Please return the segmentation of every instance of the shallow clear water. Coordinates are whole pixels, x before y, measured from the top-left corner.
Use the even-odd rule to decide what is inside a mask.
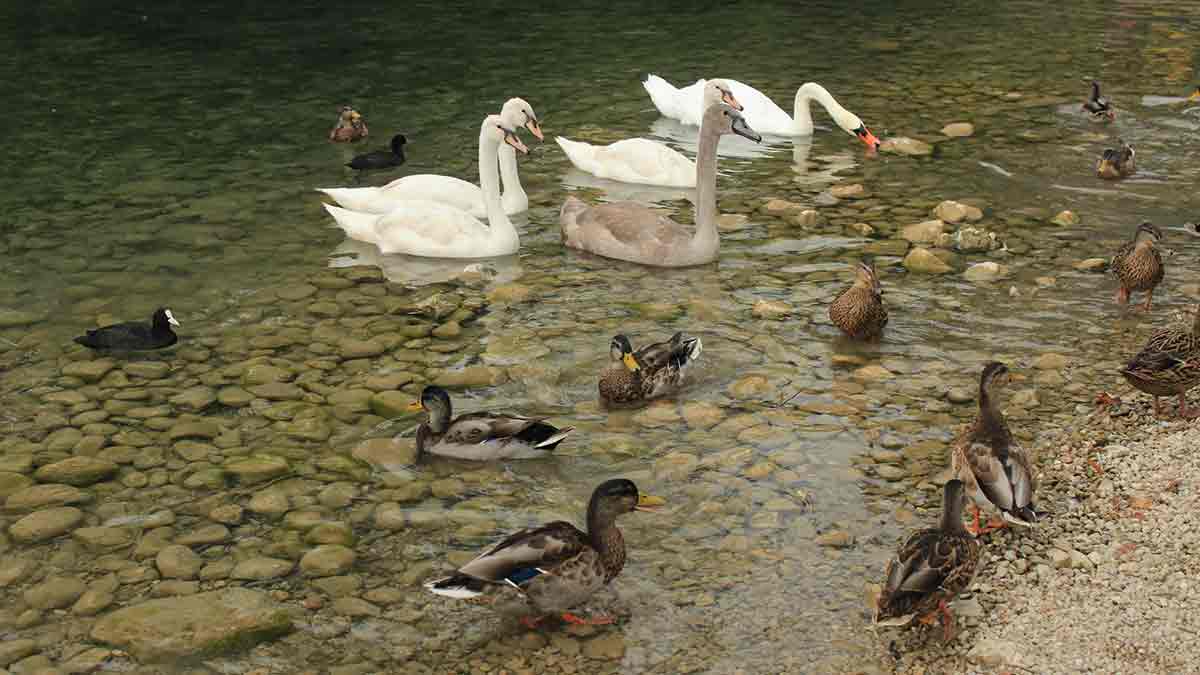
[[[968,2],[951,14],[930,3],[721,4],[699,11],[614,1],[603,6],[470,8],[420,1],[386,9],[364,3],[90,9],[70,4],[8,12],[3,29],[18,58],[0,67],[0,91],[13,105],[2,177],[0,308],[34,315],[0,322],[0,389],[5,456],[33,455],[32,468],[78,453],[125,459],[115,480],[90,488],[89,522],[207,497],[245,505],[253,490],[233,491],[225,465],[248,453],[282,456],[298,479],[280,483],[294,510],[353,525],[363,586],[402,589],[399,598],[341,632],[332,603],[305,616],[297,636],[219,662],[225,673],[366,661],[464,671],[515,660],[546,671],[696,672],[843,671],[878,663],[884,642],[864,630],[862,591],[904,531],[929,521],[947,444],[972,407],[946,401],[947,389],[970,387],[982,362],[1001,358],[1027,375],[1009,412],[1027,441],[1064,423],[1101,388],[1126,393],[1111,371],[1155,323],[1200,295],[1192,277],[1200,242],[1169,229],[1170,267],[1151,319],[1117,309],[1109,276],[1073,270],[1077,260],[1108,256],[1142,218],[1172,229],[1197,217],[1200,114],[1190,105],[1143,97],[1185,97],[1196,84],[1195,48],[1200,14],[1190,3]],[[566,195],[654,200],[690,220],[688,191],[654,190],[597,180],[572,169],[551,141],[520,162],[531,210],[514,218],[523,238],[520,259],[489,262],[481,274],[380,256],[334,229],[311,188],[353,184],[344,160],[403,131],[409,138],[407,165],[364,180],[377,185],[408,173],[444,173],[474,180],[477,123],[511,95],[531,101],[547,134],[603,142],[650,134],[691,152],[695,132],[659,119],[638,81],[648,71],[681,85],[707,75],[740,79],[787,105],[800,83],[818,80],[883,138],[903,135],[935,143],[932,158],[869,155],[818,111],[813,141],[722,142],[720,210],[749,216],[723,233],[720,263],[688,270],[654,270],[566,251],[560,244],[556,211]],[[625,649],[618,661],[529,648],[482,608],[425,596],[418,583],[508,530],[557,516],[577,521],[593,485],[623,475],[671,502],[666,514],[625,518],[631,560],[615,587],[631,617],[608,630]],[[442,461],[380,473],[348,459],[363,440],[410,432],[416,418],[386,420],[337,398],[340,392],[384,389],[391,374],[407,393],[462,369],[490,383],[451,389],[459,410],[508,408],[578,428],[552,459],[480,466]],[[887,240],[947,198],[976,203],[1009,252],[963,255],[961,263],[995,259],[1013,269],[1009,279],[991,284],[905,273],[896,250],[872,245],[848,226],[865,221]],[[595,406],[595,380],[617,331],[642,344],[679,330],[704,338],[702,368],[684,397],[638,412],[604,413]],[[67,363],[89,359],[69,339],[99,322],[145,318],[157,305],[169,305],[183,324],[179,349],[117,360],[168,364],[165,372],[85,383],[61,373]],[[882,344],[856,347],[838,338],[824,311],[864,249],[876,252],[892,320]],[[192,412],[169,399],[187,387],[236,388],[253,358],[284,368],[302,389],[299,401],[246,400]],[[225,543],[203,549],[205,558],[300,557],[305,524],[250,514]],[[67,538],[28,547],[0,538],[0,547],[91,581],[111,562]],[[65,630],[84,642],[88,619],[50,614],[19,627],[14,614],[0,614],[0,634],[41,639]],[[1138,148],[1139,173],[1117,184],[1094,178],[1094,160],[1120,136]],[[1099,78],[1120,111],[1115,125],[1095,125],[1077,112],[1090,78]],[[338,105],[362,110],[372,135],[354,146],[325,142]],[[818,209],[824,224],[803,227],[759,209],[773,197]],[[222,433],[197,452],[170,431],[197,418],[218,423]],[[392,501],[430,527],[381,528],[372,509]],[[290,606],[322,591],[297,574],[259,586],[287,592]],[[132,432],[168,461],[142,469],[123,453]],[[373,337],[387,345],[382,355],[346,359],[342,340]],[[759,300],[782,301],[794,310],[784,319],[757,319],[751,310]],[[1029,369],[1044,351],[1069,355],[1065,373]],[[864,184],[867,198],[837,202],[826,195],[831,185]],[[206,524],[205,514],[177,506],[179,533]],[[974,123],[974,136],[947,140],[939,129],[956,120]],[[818,535],[841,531],[856,538],[849,548],[822,547]],[[130,582],[116,594],[122,604],[145,598],[150,586]],[[349,485],[355,502],[321,501],[329,484]],[[1079,213],[1081,225],[1062,227],[1048,219],[1063,208]],[[462,331],[426,336],[449,318],[461,319]],[[109,554],[131,565],[155,566],[128,550]],[[355,263],[379,266],[392,283],[379,282]],[[19,607],[22,583],[1,591]],[[106,412],[91,429],[78,416]],[[77,389],[87,401],[54,396]]]

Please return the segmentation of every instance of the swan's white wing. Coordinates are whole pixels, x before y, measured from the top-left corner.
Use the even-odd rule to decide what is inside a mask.
[[[386,213],[394,208],[401,202],[420,200],[439,202],[469,213],[477,218],[485,218],[486,214],[482,191],[477,185],[454,177],[431,174],[415,174],[396,179],[381,188],[378,195],[369,203],[369,211],[375,213]]]
[[[790,135],[794,126],[792,117],[771,99],[761,92],[750,86],[735,80],[727,80],[734,95],[744,109],[742,113],[747,123],[758,133]]]
[[[676,98],[676,110],[678,114],[675,118],[687,124],[697,126],[701,124],[703,113],[702,107],[703,103],[704,88],[707,81],[704,79],[700,79],[690,86],[679,89]]]
[[[412,200],[401,203],[393,210],[379,217],[375,225],[376,243],[384,254],[399,253],[429,257],[480,257],[497,254],[489,251],[484,251],[491,239],[490,229],[482,222],[467,212],[440,202],[425,200]]]

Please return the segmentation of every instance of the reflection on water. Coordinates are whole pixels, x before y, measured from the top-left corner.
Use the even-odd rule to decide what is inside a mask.
[[[66,536],[30,545],[0,536],[0,554],[30,556],[33,575],[0,589],[0,636],[31,639],[53,664],[65,658],[61,635],[86,636],[90,618],[26,607],[25,592],[49,574],[121,580],[113,602],[129,606],[163,592],[152,549],[214,525],[214,505],[247,509],[220,540],[192,546],[211,569],[175,591],[244,584],[275,595],[302,619],[296,635],[208,662],[226,672],[356,666],[360,672],[476,670],[554,672],[859,672],[885,661],[886,642],[865,632],[861,593],[903,532],[932,520],[948,442],[972,406],[956,402],[982,362],[1002,358],[1025,376],[1008,412],[1030,445],[1089,406],[1095,390],[1113,389],[1112,368],[1160,318],[1119,313],[1108,276],[1076,270],[1079,260],[1108,257],[1141,219],[1176,227],[1200,211],[1196,106],[1154,99],[1188,91],[1200,15],[1195,3],[967,2],[948,14],[878,2],[721,4],[687,11],[617,0],[604,8],[528,6],[518,13],[423,0],[357,12],[335,3],[267,3],[204,11],[170,4],[134,9],[23,5],[0,30],[19,49],[0,69],[0,91],[12,105],[3,174],[0,295],[0,489],[34,480],[34,469],[77,454],[112,460],[115,476],[81,488],[85,523],[137,528],[138,544],[102,552]],[[698,131],[658,118],[638,75],[667,63],[664,78],[683,83],[710,71],[751,83],[782,102],[806,79],[848,94],[879,137],[906,136],[933,144],[932,157],[871,156],[843,132],[822,128],[810,139],[721,139],[721,260],[694,270],[653,270],[563,249],[557,212],[568,192],[653,203],[686,220],[691,192],[617,184],[576,172],[551,142],[520,161],[531,210],[515,220],[523,240],[520,258],[454,263],[379,256],[373,248],[341,239],[308,186],[350,184],[342,163],[364,147],[325,142],[331,111],[350,103],[367,117],[371,147],[399,132],[410,138],[408,164],[365,185],[416,172],[475,179],[478,118],[515,94],[532,102],[546,132],[602,144],[649,133],[690,154]],[[591,634],[546,630],[551,646],[494,621],[483,607],[429,597],[418,585],[512,529],[559,517],[577,522],[596,483],[621,474],[668,498],[670,510],[625,524],[630,564],[601,603],[630,612],[620,625]],[[409,465],[385,439],[416,421],[398,409],[429,380],[447,383],[462,410],[515,409],[579,428],[554,457],[530,463]],[[686,396],[641,410],[607,414],[596,407],[596,377],[616,332],[643,344],[679,330],[704,338],[702,365]],[[984,213],[972,226],[997,235],[1008,248],[988,254],[947,252],[952,274],[907,273],[901,228],[927,220],[944,199],[970,202]],[[69,338],[97,322],[140,318],[168,303],[184,323],[178,348],[106,364],[78,351]],[[861,346],[840,341],[824,313],[862,255],[876,258],[892,320],[882,343]],[[298,572],[254,582],[229,578],[234,563],[260,556],[296,562],[320,540],[348,540],[358,557],[350,571],[321,582]],[[1200,240],[1168,231],[1175,254],[1157,299],[1168,312],[1200,296],[1193,279]],[[1121,137],[1136,145],[1141,174],[1115,183],[1095,178],[1095,159]],[[1081,116],[1083,73],[1100,79],[1122,113],[1108,126]],[[988,258],[1010,268],[1002,282],[969,283],[958,272]],[[1042,352],[1074,354],[1063,372],[1029,368]],[[140,516],[172,503],[175,523],[150,528]],[[974,136],[946,139],[940,129],[957,120],[974,124]],[[272,481],[243,487],[252,455]],[[1077,226],[1050,222],[1064,208],[1081,217]],[[594,27],[597,39],[580,44],[580,26]],[[864,185],[840,200],[831,186]]]

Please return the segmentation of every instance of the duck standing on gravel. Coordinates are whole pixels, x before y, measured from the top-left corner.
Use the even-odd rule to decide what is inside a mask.
[[[1192,307],[1194,314],[1190,324],[1161,329],[1152,334],[1144,347],[1120,372],[1131,385],[1153,397],[1155,414],[1162,416],[1160,397],[1174,395],[1179,396],[1179,417],[1187,419],[1200,418],[1200,409],[1189,407],[1186,398],[1186,392],[1200,384],[1200,304]]]
[[[364,119],[360,113],[349,106],[343,106],[339,111],[337,119],[329,134],[329,140],[333,142],[350,142],[357,141],[368,136],[368,130]]]
[[[1135,152],[1131,145],[1118,138],[1120,149],[1106,149],[1097,164],[1096,172],[1099,177],[1106,179],[1116,179],[1129,176],[1136,172]]]
[[[460,568],[451,576],[427,582],[424,587],[435,594],[460,599],[474,598],[489,592],[493,593],[492,607],[500,613],[518,617],[526,627],[535,627],[545,616],[557,614],[566,622],[580,624],[607,624],[616,621],[610,616],[580,617],[570,613],[616,577],[623,569],[626,557],[625,539],[615,523],[619,516],[636,511],[651,511],[664,503],[661,498],[641,494],[634,483],[626,479],[613,479],[600,484],[590,497],[586,518],[586,532],[565,521],[555,521],[537,528],[521,530],[493,546]]]
[[[1000,409],[998,398],[999,390],[1010,382],[1011,376],[1006,364],[991,361],[983,369],[980,380],[978,417],[954,442],[952,454],[952,467],[955,474],[964,484],[974,503],[974,522],[967,530],[976,535],[1006,526],[1006,522],[1031,528],[1038,518],[1033,501],[1036,484],[1026,452],[1015,440]],[[980,526],[980,507],[998,510],[1003,519],[992,519],[984,528]]]
[[[1101,96],[1100,87],[1098,81],[1091,81],[1091,92],[1087,101],[1082,105],[1082,109],[1090,114],[1092,121],[1105,122],[1115,120],[1116,113],[1109,99]]]
[[[870,340],[879,338],[888,321],[888,314],[883,302],[883,292],[872,262],[860,261],[856,268],[856,277],[853,283],[840,292],[830,305],[828,311],[829,319],[850,338],[861,340]]]
[[[886,567],[884,584],[876,603],[874,623],[881,626],[907,626],[915,618],[926,626],[941,617],[946,641],[952,636],[953,617],[946,604],[971,583],[980,561],[980,544],[963,526],[962,509],[965,498],[964,485],[960,480],[949,480],[944,486],[941,516],[938,527],[919,530],[908,537]]]
[[[1116,301],[1123,305],[1128,303],[1133,292],[1146,292],[1146,297],[1143,308],[1146,312],[1151,310],[1154,290],[1164,278],[1165,269],[1161,253],[1158,246],[1163,237],[1162,230],[1148,222],[1142,222],[1136,229],[1132,240],[1122,245],[1110,262],[1110,266],[1120,285],[1116,295]]]

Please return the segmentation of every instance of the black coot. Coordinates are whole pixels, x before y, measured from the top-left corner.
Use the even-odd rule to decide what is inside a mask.
[[[390,151],[375,151],[355,156],[346,166],[360,171],[400,166],[405,162],[404,147],[407,141],[403,134],[397,134],[392,138]]]
[[[146,350],[163,348],[175,344],[178,338],[171,327],[180,325],[169,309],[159,308],[153,313],[150,326],[136,322],[125,322],[87,331],[86,335],[74,338],[75,342],[93,349],[130,350]]]

